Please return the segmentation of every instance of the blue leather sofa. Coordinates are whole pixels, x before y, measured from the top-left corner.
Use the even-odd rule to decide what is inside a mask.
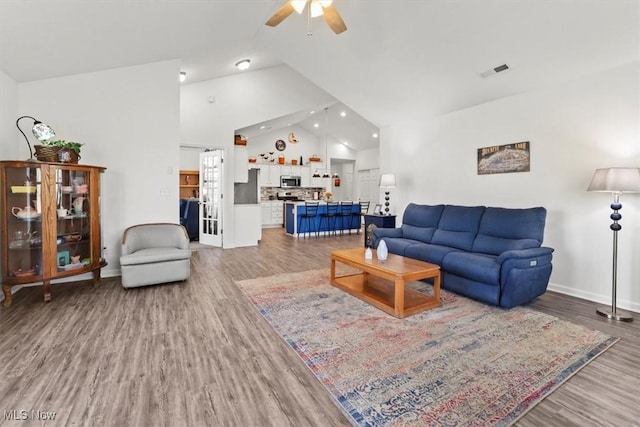
[[[190,241],[199,240],[199,221],[198,217],[199,213],[199,203],[198,199],[180,199],[179,203],[180,213],[180,224],[184,226],[187,231]]]
[[[552,248],[542,247],[546,214],[546,209],[539,207],[523,209],[512,209],[480,206],[430,205],[409,204],[405,210],[401,228],[378,228],[373,231],[373,247],[377,248],[380,240],[384,239],[389,252],[436,264],[441,267],[441,286],[456,293],[493,305],[509,308],[529,302],[546,291],[552,268]]]

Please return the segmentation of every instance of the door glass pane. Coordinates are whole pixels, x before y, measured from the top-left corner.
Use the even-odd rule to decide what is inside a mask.
[[[6,211],[7,227],[8,254],[6,262],[6,270],[8,277],[18,277],[37,276],[42,274],[42,208],[41,204],[42,176],[40,167],[30,167],[26,168],[7,168],[5,189],[6,203],[4,207]]]
[[[67,271],[77,269],[91,264],[92,258],[90,240],[90,221],[91,215],[89,199],[89,174],[82,170],[68,169],[56,169],[55,175],[56,209],[57,218],[56,225],[57,263],[58,271]]]

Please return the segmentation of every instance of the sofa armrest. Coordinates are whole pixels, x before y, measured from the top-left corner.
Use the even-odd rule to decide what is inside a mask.
[[[500,266],[500,283],[501,289],[500,306],[510,308],[527,302],[541,295],[546,291],[552,271],[552,248],[542,247],[519,250],[506,251],[496,259]]]
[[[373,235],[377,238],[379,239],[387,237],[394,238],[400,238],[403,236],[402,233],[402,229],[400,228],[377,228],[373,230]]]
[[[372,244],[373,248],[377,248],[379,243],[382,238],[388,237],[392,237],[401,238],[402,236],[402,228],[374,228],[373,233]]]
[[[504,252],[497,257],[497,264],[503,264],[509,260],[519,261],[520,260],[531,260],[531,267],[537,266],[539,261],[546,260],[548,259],[547,263],[551,262],[551,254],[553,253],[554,249],[546,247],[541,247],[537,248],[533,248],[518,250],[512,250]]]

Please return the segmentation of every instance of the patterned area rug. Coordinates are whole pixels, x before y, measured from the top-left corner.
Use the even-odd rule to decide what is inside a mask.
[[[477,426],[510,425],[576,372],[616,342],[617,338],[522,307],[506,310],[489,306],[443,291],[443,306],[403,319],[397,319],[330,285],[328,269],[286,274],[238,282],[241,288],[267,321],[297,353],[322,383],[356,426],[376,426],[424,425],[433,426]],[[431,287],[418,282],[414,286],[429,294]]]

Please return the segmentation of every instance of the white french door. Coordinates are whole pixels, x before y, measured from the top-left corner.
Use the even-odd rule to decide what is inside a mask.
[[[200,153],[200,197],[199,220],[200,224],[199,239],[200,243],[213,246],[222,247],[222,236],[223,212],[222,199],[223,177],[222,171],[223,161],[223,150],[212,150]]]

